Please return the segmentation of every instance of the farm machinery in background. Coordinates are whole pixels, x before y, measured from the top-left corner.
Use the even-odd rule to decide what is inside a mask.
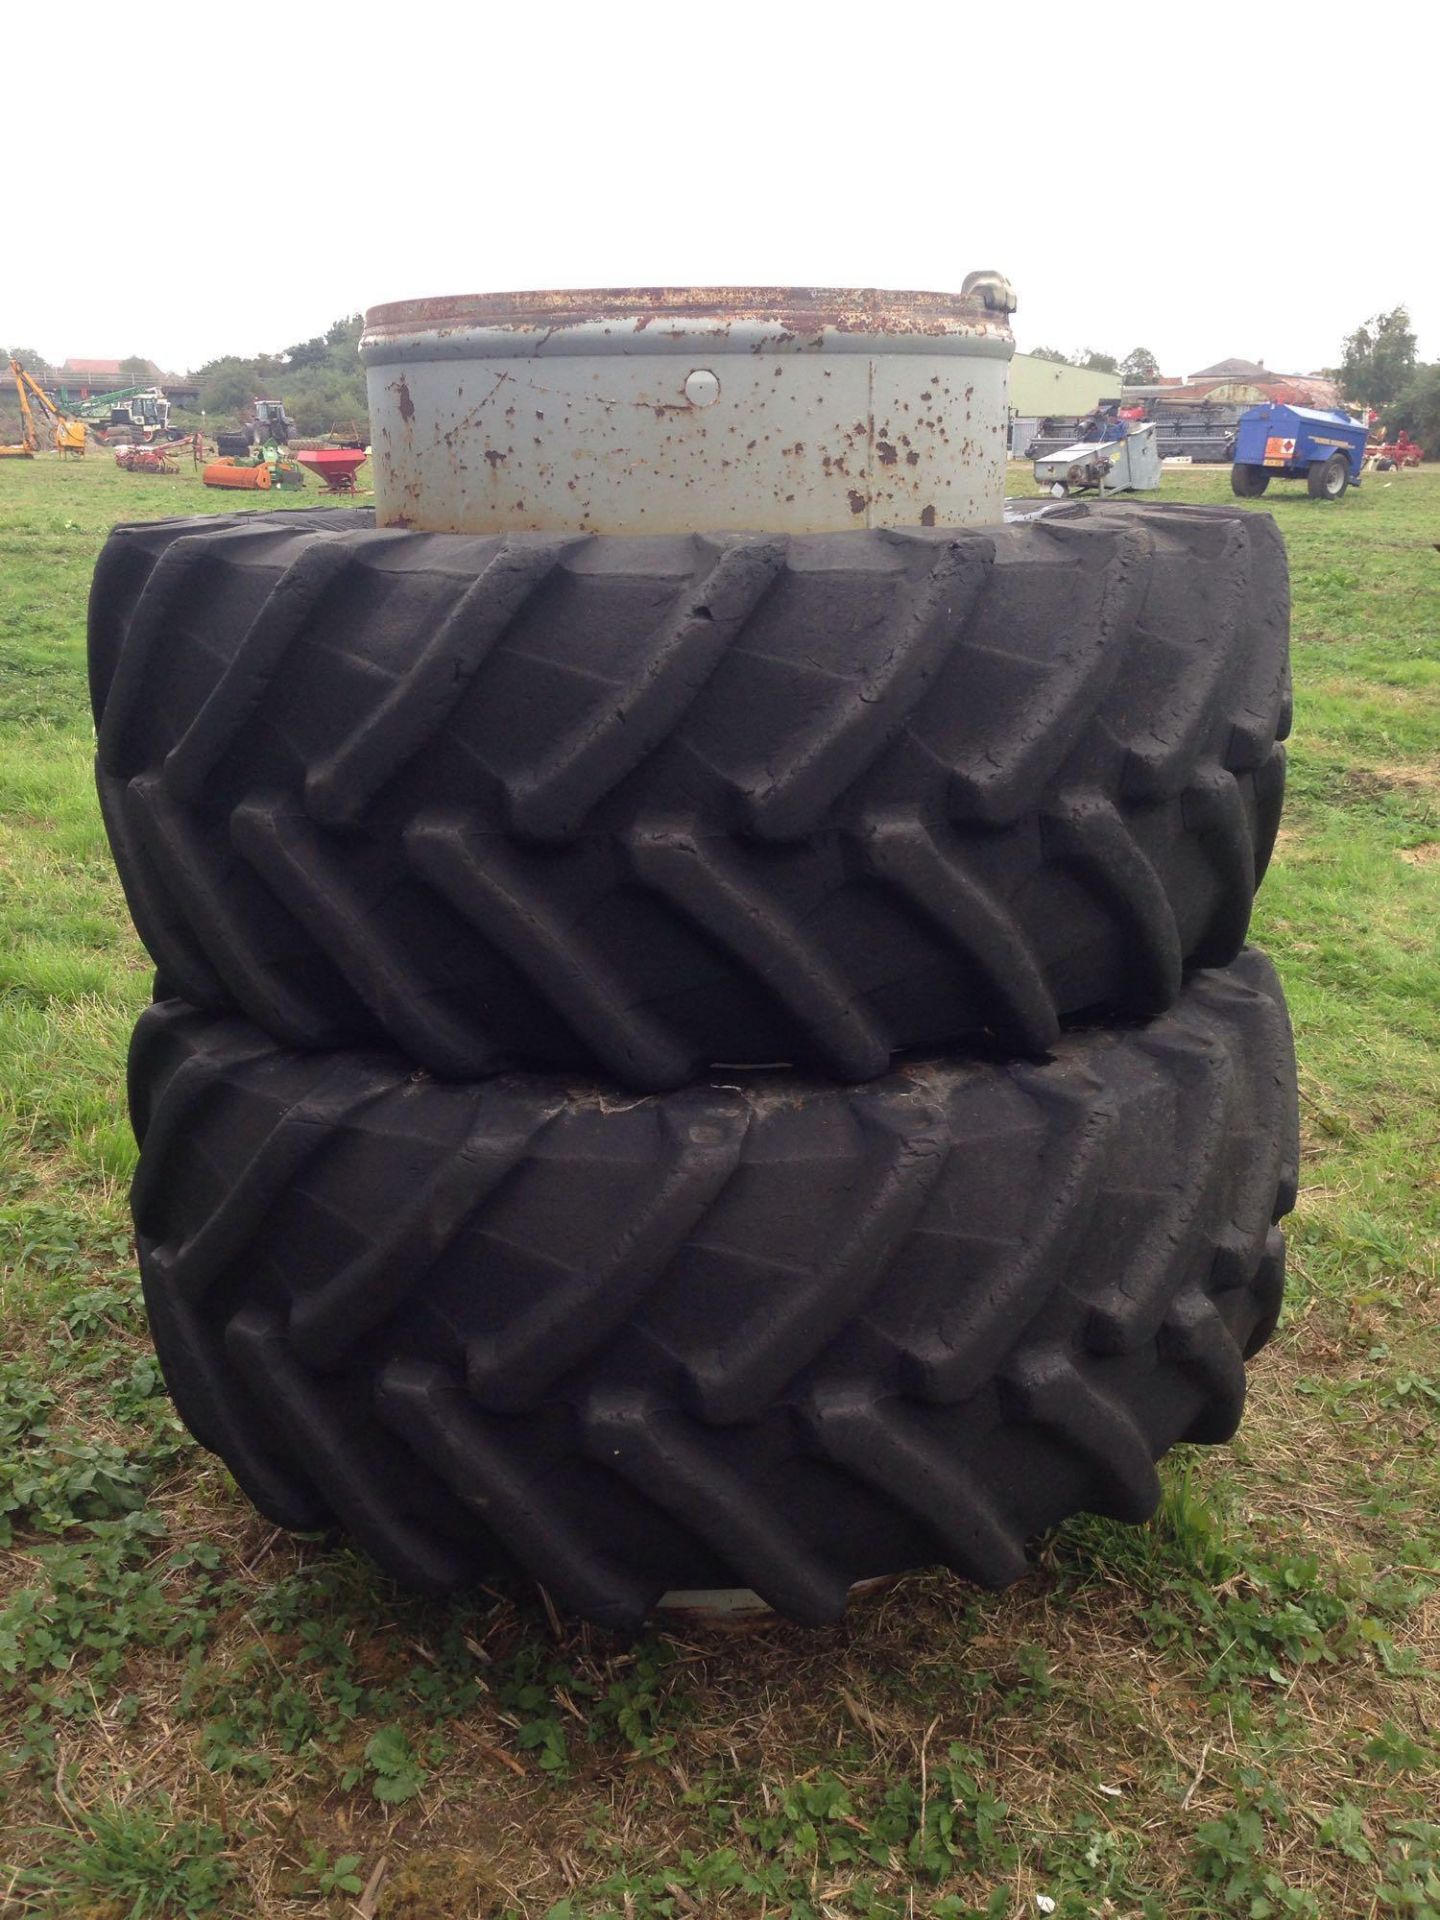
[[[296,447],[294,459],[306,470],[315,474],[323,483],[327,492],[338,495],[354,494],[356,490],[355,476],[368,457],[365,448],[329,447]]]
[[[1161,485],[1161,458],[1157,442],[1158,430],[1154,422],[1140,422],[1121,415],[1116,407],[1106,405],[1084,422],[1081,435],[1073,444],[1063,445],[1034,458],[1033,474],[1037,484],[1047,487],[1054,498],[1091,490],[1102,494],[1155,490]]]
[[[1420,467],[1424,457],[1424,449],[1411,439],[1406,430],[1401,429],[1393,441],[1372,442],[1366,451],[1375,471]]]
[[[229,489],[303,488],[305,482],[302,470],[287,448],[294,425],[282,403],[254,399],[250,418],[239,428],[216,433],[217,458],[205,467],[201,478],[206,486]]]
[[[116,448],[114,455],[116,465],[123,471],[142,473],[177,474],[181,471],[178,458],[183,442],[171,439],[161,442],[123,445]],[[188,442],[194,467],[199,468],[203,455],[203,443],[201,433],[195,432],[183,437]]]
[[[255,399],[250,418],[237,429],[216,433],[217,459],[204,469],[204,484],[221,488],[300,488],[305,484],[302,469],[315,473],[331,493],[350,494],[355,492],[355,474],[368,455],[354,422],[346,430],[334,429],[331,437],[339,445],[291,444],[295,425],[282,403]]]
[[[1246,409],[1239,424],[1231,481],[1233,493],[1242,498],[1256,498],[1265,492],[1272,478],[1305,479],[1310,498],[1339,500],[1350,486],[1360,486],[1366,458],[1368,429],[1366,421],[1338,411],[1271,403]]]
[[[1187,458],[1194,462],[1227,463],[1233,458],[1235,431],[1244,408],[1237,404],[1214,402],[1178,405],[1150,399],[1137,403],[1141,423],[1154,425],[1157,451],[1160,459]],[[1077,442],[1095,437],[1088,430],[1095,416],[1056,416],[1014,420],[1011,443],[1011,455],[1030,459],[1049,458]],[[1128,417],[1134,410],[1127,407],[1124,412]]]
[[[84,457],[87,429],[85,423],[57,406],[17,359],[11,358],[9,368],[17,392],[21,424],[21,439],[19,443],[0,446],[0,457],[31,458],[40,450],[40,440],[35,421],[35,411],[39,411],[49,431],[52,444],[60,456]]]
[[[215,436],[219,457],[244,461],[266,445],[281,448],[288,446],[295,424],[282,403],[256,398],[253,402],[250,416],[237,429],[219,430]]]
[[[332,423],[327,443],[295,443],[294,456],[306,470],[315,474],[330,494],[353,495],[356,491],[356,479],[359,469],[369,457],[367,437],[356,421],[352,420],[346,423]]]
[[[205,466],[201,477],[205,486],[232,489],[300,489],[305,483],[301,468],[285,449],[272,442],[265,442],[243,456],[221,455]]]
[[[98,394],[76,405],[74,410],[77,417],[85,421],[96,435],[112,446],[120,442],[148,445],[157,441],[182,440],[188,437],[186,430],[169,424],[171,403],[160,388],[152,385]]]

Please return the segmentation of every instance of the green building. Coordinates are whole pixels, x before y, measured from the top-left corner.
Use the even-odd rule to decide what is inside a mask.
[[[1009,404],[1012,414],[1034,418],[1050,415],[1083,415],[1092,411],[1101,401],[1119,397],[1122,384],[1119,373],[1097,372],[1016,352],[1010,365]]]

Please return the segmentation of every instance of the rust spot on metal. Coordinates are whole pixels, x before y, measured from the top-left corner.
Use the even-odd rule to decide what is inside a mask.
[[[916,523],[921,511],[918,468],[923,463],[935,527],[946,466],[958,460],[963,435],[980,431],[955,403],[971,366],[925,380],[925,358],[950,369],[952,356],[973,363],[974,394],[1004,390],[1000,361],[1011,346],[1008,324],[939,309],[949,296],[876,295],[872,290],[680,288],[485,296],[448,302],[398,303],[368,316],[382,325],[365,352],[397,445],[388,491],[410,516],[438,489],[449,496],[435,511],[448,524],[503,530],[518,524],[574,526],[582,516],[614,531],[631,515],[636,531],[653,530],[693,511],[682,492],[694,490],[718,523],[826,526]],[[708,352],[743,352],[757,342],[762,358],[715,363],[726,395],[713,420],[701,424],[677,391],[687,369],[708,365]],[[961,477],[946,523],[980,510]],[[722,461],[706,436],[737,441],[747,452]],[[418,401],[407,383],[411,362],[425,362]],[[909,324],[896,324],[886,305],[913,308]],[[507,428],[506,448],[488,439],[500,424]],[[535,424],[517,431],[521,412]]]

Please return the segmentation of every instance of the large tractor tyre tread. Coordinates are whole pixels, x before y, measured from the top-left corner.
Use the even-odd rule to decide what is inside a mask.
[[[243,529],[253,520],[273,528],[292,514],[283,510],[266,509],[256,513],[207,514],[155,522],[123,523],[114,527],[97,560],[89,594],[87,648],[92,714],[98,732],[110,684],[118,668],[121,652],[140,600],[158,559],[176,538]],[[297,509],[304,532],[311,538],[354,530],[355,512],[323,509]]]
[[[278,1048],[249,1023],[164,1002],[143,1014],[131,1053],[131,1106],[142,1149],[133,1200],[147,1304],[165,1376],[184,1420],[276,1524],[347,1532],[403,1583],[439,1592],[508,1571],[535,1579],[568,1610],[615,1627],[634,1627],[666,1591],[744,1587],[803,1622],[836,1618],[854,1581],[940,1562],[996,1588],[1024,1573],[1026,1541],[1080,1509],[1142,1520],[1160,1495],[1153,1463],[1175,1442],[1224,1440],[1240,1419],[1247,1357],[1269,1337],[1279,1312],[1285,1250],[1275,1223],[1295,1200],[1296,1080],[1285,1008],[1269,962],[1248,950],[1229,968],[1194,975],[1171,1010],[1147,1025],[1066,1036],[1045,1065],[918,1060],[863,1088],[771,1073],[628,1101],[593,1085],[514,1075],[462,1087],[415,1076],[394,1053],[304,1054]]]
[[[134,918],[166,981],[198,1007],[241,1011],[286,1045],[391,1044],[437,1075],[465,1080],[509,1067],[605,1073],[641,1090],[683,1085],[715,1063],[792,1061],[853,1080],[882,1074],[896,1051],[988,1032],[1012,1050],[1041,1055],[1069,1017],[1157,1012],[1173,1000],[1187,966],[1225,964],[1238,950],[1278,821],[1289,713],[1287,568],[1273,523],[1235,510],[1106,507],[1077,507],[982,531],[703,538],[481,538],[373,530],[364,510],[256,514],[120,529],[97,573],[90,617],[102,804]]]

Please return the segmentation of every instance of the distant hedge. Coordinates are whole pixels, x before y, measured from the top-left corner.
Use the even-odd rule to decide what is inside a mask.
[[[281,354],[253,357],[225,356],[204,365],[190,376],[198,385],[209,428],[240,421],[256,397],[283,402],[302,435],[324,434],[334,425],[349,426],[352,421],[368,440],[368,421],[364,374],[357,354],[363,316],[358,313],[335,321],[324,334],[291,346]]]

